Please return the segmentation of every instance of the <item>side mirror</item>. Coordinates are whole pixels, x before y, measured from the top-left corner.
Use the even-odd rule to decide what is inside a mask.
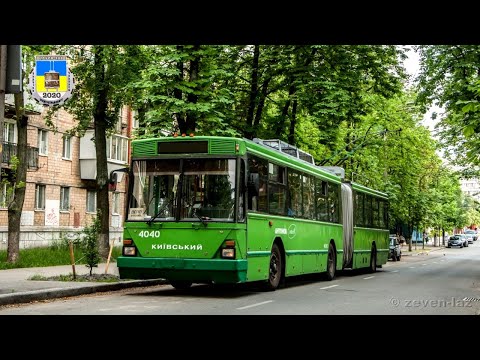
[[[122,168],[120,169],[112,170],[109,177],[109,191],[116,191],[116,187],[118,182],[122,180],[122,178],[121,176],[119,180],[119,175],[118,173],[128,172],[128,168]]]
[[[112,172],[110,175],[109,184],[109,191],[116,191],[117,182],[118,176],[116,172]]]

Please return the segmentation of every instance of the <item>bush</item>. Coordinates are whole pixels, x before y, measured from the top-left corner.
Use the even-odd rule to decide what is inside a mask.
[[[99,254],[97,241],[100,230],[100,220],[98,216],[97,216],[94,221],[91,225],[84,228],[84,235],[82,239],[79,244],[81,249],[84,256],[83,258],[87,266],[90,270],[90,276],[92,275],[93,267],[97,267],[100,260],[101,259]]]

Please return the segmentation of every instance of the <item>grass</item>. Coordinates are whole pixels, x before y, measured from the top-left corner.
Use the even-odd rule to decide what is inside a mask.
[[[7,250],[0,250],[0,270],[19,268],[40,267],[44,267],[62,265],[71,265],[69,246],[61,245],[52,245],[48,247],[41,247],[25,249],[21,249],[19,255],[19,261],[14,264],[7,263]],[[75,264],[86,264],[82,259],[83,255],[79,249],[74,249],[74,254]],[[113,247],[112,254],[110,261],[115,262],[117,257],[121,255],[121,247]]]
[[[46,277],[42,275],[37,274],[30,277],[29,280],[42,281],[48,281],[52,280],[57,281],[62,281],[69,282],[73,281],[78,282],[105,282],[107,283],[118,282],[119,280],[118,276],[113,275],[109,274],[96,274],[91,276],[89,275],[78,275],[74,278],[72,273],[66,275],[61,275],[50,277]]]

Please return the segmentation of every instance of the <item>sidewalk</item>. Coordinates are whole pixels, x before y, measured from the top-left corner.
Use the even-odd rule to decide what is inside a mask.
[[[401,249],[402,255],[403,256],[408,256],[425,255],[432,251],[435,251],[445,249],[445,246],[441,245],[436,247],[432,245],[426,245],[425,244],[424,249],[422,244],[417,244],[416,249],[415,251],[415,244],[412,244],[412,251],[408,251],[409,247],[408,248],[408,244],[404,244]]]
[[[11,304],[25,303],[42,300],[102,292],[118,290],[128,288],[137,287],[152,286],[166,283],[165,279],[143,280],[119,280],[115,282],[86,282],[64,281],[36,280],[30,280],[31,276],[39,275],[44,277],[48,277],[73,274],[73,270],[71,265],[60,266],[29,268],[23,268],[4,270],[0,270],[0,306]],[[89,268],[84,265],[75,265],[75,273],[79,275],[89,274]],[[94,274],[104,274],[106,269],[106,264],[102,263],[92,270]],[[118,269],[115,263],[109,263],[107,274],[118,275]]]

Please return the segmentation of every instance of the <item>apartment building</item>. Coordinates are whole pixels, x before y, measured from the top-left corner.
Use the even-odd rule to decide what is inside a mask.
[[[472,197],[477,201],[480,202],[480,184],[477,178],[473,178],[471,179],[460,179],[460,187],[463,193]]]
[[[21,220],[20,248],[48,245],[52,242],[76,236],[87,226],[91,224],[96,215],[96,162],[93,125],[82,138],[68,135],[68,131],[74,127],[76,122],[72,115],[61,109],[52,119],[55,131],[45,124],[45,114],[48,109],[37,105],[36,110],[28,111],[27,159],[28,165],[26,181],[26,191]],[[133,115],[127,106],[120,111],[114,135],[107,137],[108,171],[125,167],[129,161],[129,140],[133,126]],[[125,204],[126,177],[121,174],[115,191],[110,191],[110,240],[121,243]],[[12,99],[7,99],[4,127],[2,171],[2,178],[8,177],[12,170],[8,164],[11,157],[16,154],[17,130]],[[6,249],[8,232],[8,184],[1,184],[0,193],[0,249]]]

